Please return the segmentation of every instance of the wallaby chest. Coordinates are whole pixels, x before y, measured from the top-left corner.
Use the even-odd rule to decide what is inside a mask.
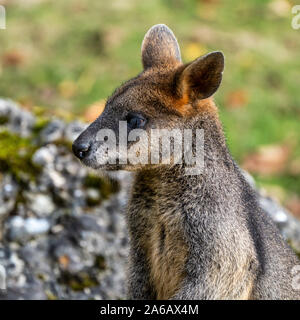
[[[154,179],[148,179],[148,183],[142,181],[138,189],[143,191],[143,195],[132,200],[132,208],[135,213],[134,228],[139,230],[135,234],[139,234],[139,243],[144,252],[149,271],[149,277],[157,299],[168,299],[172,297],[180,287],[181,283],[185,276],[184,272],[187,255],[187,245],[184,236],[182,221],[182,216],[180,209],[179,202],[172,198],[169,192],[168,197],[160,186],[155,188],[156,185]]]

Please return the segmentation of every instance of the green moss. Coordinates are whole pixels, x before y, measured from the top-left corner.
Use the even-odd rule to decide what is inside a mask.
[[[48,118],[40,117],[39,117],[36,122],[33,128],[33,132],[36,136],[37,135],[49,124],[50,120]]]
[[[108,179],[94,175],[91,174],[86,177],[84,184],[87,188],[88,187],[94,188],[100,190],[102,198],[107,199],[110,195],[119,191],[119,185],[117,181]]]
[[[32,143],[30,139],[22,138],[17,135],[5,130],[0,132],[0,171],[8,171],[12,173],[18,180],[24,180],[24,177],[29,177],[33,179],[36,175],[39,168],[32,163],[31,159],[34,152],[36,151],[37,147]]]
[[[99,285],[99,283],[97,279],[93,276],[86,272],[79,272],[78,274],[74,275],[72,275],[68,273],[64,274],[62,278],[61,277],[60,282],[68,285],[72,290],[77,291],[82,291],[86,288],[94,287],[95,286]]]
[[[57,296],[50,291],[48,290],[46,290],[45,293],[47,297],[48,300],[56,300],[59,298]]]
[[[4,125],[5,124],[9,121],[9,118],[5,116],[0,116],[0,125]]]
[[[95,262],[95,266],[100,270],[105,270],[107,266],[106,265],[105,259],[102,255],[98,255],[97,257],[96,255]]]
[[[67,150],[68,148],[68,151],[72,153],[72,142],[69,141],[64,139],[60,139],[53,142],[53,143],[58,146],[64,146]]]
[[[47,108],[40,106],[34,106],[32,109],[32,111],[36,117],[41,117],[39,118],[46,116],[48,111]]]

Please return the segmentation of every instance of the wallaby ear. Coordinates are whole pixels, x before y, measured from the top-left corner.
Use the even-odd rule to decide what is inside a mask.
[[[178,65],[178,63],[181,63],[181,58],[180,49],[177,41],[173,33],[165,24],[159,24],[152,27],[146,34],[143,41],[142,46],[142,61],[144,69],[160,66],[167,66]]]
[[[182,69],[181,69],[179,77],[179,83],[181,94],[188,97],[190,101],[198,99],[204,99],[209,97],[214,94],[220,85],[222,78],[222,73],[224,69],[224,55],[220,52],[212,52],[197,59]]]

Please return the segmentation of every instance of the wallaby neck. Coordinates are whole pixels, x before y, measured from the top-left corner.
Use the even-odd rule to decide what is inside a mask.
[[[145,181],[149,180],[152,186],[159,184],[159,189],[163,186],[167,188],[172,184],[184,185],[191,185],[195,186],[204,184],[208,187],[219,189],[228,183],[230,184],[230,178],[237,172],[237,168],[230,154],[226,144],[224,134],[220,123],[217,116],[215,114],[207,113],[208,114],[203,114],[197,119],[193,119],[193,123],[188,125],[194,129],[204,129],[204,167],[202,172],[197,175],[187,175],[185,164],[172,166],[164,165],[154,168],[141,170],[137,175],[137,181],[141,179]]]

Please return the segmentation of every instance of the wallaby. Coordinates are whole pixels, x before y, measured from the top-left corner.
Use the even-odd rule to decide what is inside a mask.
[[[182,64],[179,46],[173,32],[166,25],[155,25],[146,34],[142,44],[142,55],[143,71],[136,77],[128,81],[115,91],[107,101],[104,112],[73,142],[73,151],[85,165],[97,169],[134,171],[135,178],[133,184],[127,214],[130,243],[128,286],[128,298],[133,299],[300,299],[300,291],[293,287],[292,268],[300,262],[284,240],[270,218],[259,206],[256,193],[246,181],[239,168],[230,155],[212,96],[220,86],[224,65],[224,55],[220,52],[213,52],[186,64]],[[142,129],[149,133],[152,128],[178,129],[190,128],[204,130],[204,168],[199,175],[186,175],[184,163],[157,164],[127,163],[106,163],[102,160],[108,155],[104,140],[96,139],[100,129],[111,129],[119,140],[119,121],[126,121],[128,133],[136,129]],[[138,142],[128,141],[128,150]]]

